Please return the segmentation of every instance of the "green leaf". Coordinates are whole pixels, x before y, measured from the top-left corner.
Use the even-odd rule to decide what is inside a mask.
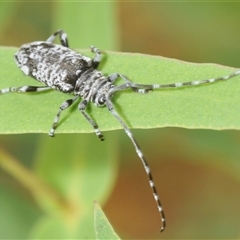
[[[100,240],[101,239],[113,239],[120,240],[120,239],[109,222],[96,200],[94,203],[94,220],[96,239]]]
[[[135,128],[153,128],[171,126],[190,128],[229,129],[240,129],[240,113],[239,109],[240,91],[240,77],[236,76],[228,81],[199,86],[189,87],[174,89],[156,90],[147,94],[137,94],[129,90],[120,93],[116,93],[112,100],[116,105],[117,110],[130,127]],[[204,79],[222,76],[232,73],[236,69],[213,64],[195,64],[161,57],[139,54],[111,52],[107,52],[108,58],[101,70],[106,74],[117,72],[124,74],[130,78],[133,82],[150,84],[155,83],[168,83],[189,81],[199,79]],[[48,132],[58,109],[61,103],[72,96],[55,91],[27,94],[8,94],[0,96],[1,111],[0,114],[0,133],[9,133]],[[0,89],[10,86],[35,85],[42,85],[33,79],[24,76],[14,63],[13,54],[18,50],[14,48],[0,48],[0,64],[5,67],[0,69],[1,78]],[[76,105],[71,108],[64,111],[56,132],[67,133],[94,132],[89,123],[85,121],[77,109]],[[119,123],[114,119],[106,108],[97,108],[92,104],[89,108],[91,116],[98,122],[101,130],[112,130],[121,128]],[[85,50],[78,50],[84,54],[91,55],[89,51]]]
[[[33,238],[53,238],[59,238],[59,231],[57,231],[57,226],[62,225],[61,228],[65,235],[75,239],[81,239],[85,236],[91,239],[94,235],[92,211],[92,203],[94,199],[98,199],[102,204],[106,200],[115,182],[116,172],[117,168],[116,161],[116,149],[111,141],[106,141],[104,145],[98,140],[94,134],[87,134],[83,135],[75,134],[57,135],[55,139],[50,138],[47,136],[43,136],[37,155],[37,159],[35,167],[38,175],[49,185],[59,193],[68,205],[64,208],[55,207],[44,198],[39,197],[37,200],[39,204],[51,217],[44,217],[36,225],[32,234]],[[119,142],[115,141],[116,146]]]
[[[32,202],[27,197],[23,195],[19,195],[18,190],[11,190],[7,189],[6,182],[3,180],[1,180],[0,191],[0,207],[1,211],[0,218],[0,224],[1,228],[0,235],[0,239],[27,239],[28,234],[29,230],[40,215],[39,210],[35,208]],[[2,172],[1,177],[2,179]]]
[[[75,48],[82,46],[87,47],[91,45],[95,45],[100,48],[107,49],[116,49],[118,44],[118,33],[119,29],[117,23],[117,9],[115,1],[103,1],[99,2],[95,1],[94,2],[88,1],[75,2],[71,1],[60,1],[56,3],[55,12],[53,22],[52,31],[54,32],[58,29],[62,29],[68,34],[70,42],[70,47]]]

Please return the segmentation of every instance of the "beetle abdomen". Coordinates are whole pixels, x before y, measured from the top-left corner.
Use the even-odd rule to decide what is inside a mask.
[[[77,80],[81,73],[92,67],[91,66],[91,59],[76,52],[66,47],[60,45],[56,45],[48,42],[32,42],[34,43],[26,44],[22,45],[19,51],[15,55],[15,60],[18,66],[26,75],[30,76],[39,81],[54,89],[59,90],[63,92],[67,92],[71,93],[75,86]]]

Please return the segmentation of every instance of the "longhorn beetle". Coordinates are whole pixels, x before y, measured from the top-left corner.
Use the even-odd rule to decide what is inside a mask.
[[[141,150],[133,136],[130,130],[116,111],[111,100],[115,92],[131,89],[135,92],[143,94],[147,93],[151,90],[165,88],[174,88],[188,86],[192,86],[226,80],[240,74],[240,70],[226,76],[201,80],[168,84],[140,84],[131,82],[127,77],[120,73],[113,73],[107,76],[103,75],[97,68],[101,60],[101,51],[97,48],[91,45],[91,51],[96,54],[92,59],[74,51],[69,48],[67,35],[64,31],[58,30],[45,41],[38,41],[22,45],[20,49],[14,56],[17,66],[27,75],[44,84],[44,86],[31,86],[11,87],[0,90],[0,94],[12,92],[40,92],[52,89],[65,93],[69,93],[75,96],[62,103],[55,117],[51,128],[49,132],[49,136],[53,137],[62,111],[69,107],[80,98],[82,99],[77,107],[85,118],[92,126],[96,134],[100,140],[104,140],[103,135],[99,129],[97,124],[85,111],[89,102],[93,103],[98,107],[106,106],[110,112],[117,120],[121,125],[133,144],[137,154],[141,160],[148,177],[150,186],[160,214],[162,223],[161,232],[165,229],[166,223],[163,210],[153,179],[149,166]],[[61,45],[54,44],[53,42],[57,35],[60,37]],[[118,86],[113,83],[119,78],[125,82]]]

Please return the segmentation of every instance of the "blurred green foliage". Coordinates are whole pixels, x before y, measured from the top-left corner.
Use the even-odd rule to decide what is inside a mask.
[[[29,190],[4,171],[0,169],[0,238],[5,239],[64,238],[94,238],[93,211],[93,200],[99,200],[114,228],[123,239],[194,238],[240,238],[240,196],[239,189],[240,185],[239,172],[240,164],[239,131],[188,130],[177,128],[165,128],[148,130],[134,130],[134,135],[139,141],[144,153],[149,161],[167,218],[167,230],[159,235],[160,220],[144,173],[132,146],[125,135],[121,131],[104,132],[106,143],[100,143],[93,134],[71,134],[57,135],[55,139],[48,139],[46,135],[35,134],[0,136],[1,147],[25,166],[48,186],[57,191],[64,201],[71,204],[58,210],[58,206],[48,205],[46,199],[38,198]],[[166,56],[192,62],[212,62],[235,67],[239,67],[240,34],[238,30],[240,19],[240,3],[235,2],[137,2],[77,2],[73,3],[51,2],[0,2],[0,45],[19,46],[24,43],[44,39],[61,27],[70,37],[70,45],[75,48],[87,48],[92,44],[104,50],[120,50]],[[166,112],[158,102],[151,117],[159,112],[166,119],[172,112]],[[172,69],[159,69],[159,79],[162,72],[169,71],[173,81],[182,74]],[[175,93],[185,96],[186,89],[169,92],[169,101],[176,101]],[[108,197],[115,183],[118,158],[121,164],[116,185],[109,200]],[[198,107],[194,94],[188,98],[190,103]],[[143,98],[157,98],[160,92],[155,92]],[[124,119],[131,118],[129,110],[124,108]],[[111,71],[119,71],[117,60]],[[132,79],[131,72],[124,73],[137,83],[137,78]],[[150,70],[139,68],[140,81],[142,72]],[[200,109],[194,118],[201,119]],[[228,118],[238,121],[237,114]],[[235,90],[239,91],[236,77]],[[82,125],[81,118],[75,115]],[[111,64],[108,60],[104,66]],[[0,71],[6,70],[3,65]],[[145,79],[150,83],[153,79]]]

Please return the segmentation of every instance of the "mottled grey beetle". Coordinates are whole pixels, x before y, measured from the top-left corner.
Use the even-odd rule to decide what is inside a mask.
[[[0,94],[11,92],[39,92],[51,89],[54,89],[64,93],[69,93],[75,96],[62,103],[57,113],[49,133],[50,136],[53,137],[62,111],[70,106],[77,100],[81,98],[78,108],[88,122],[91,124],[100,140],[104,140],[103,134],[100,131],[96,122],[87,114],[85,110],[89,102],[93,102],[98,107],[106,106],[113,116],[117,119],[132,142],[138,155],[142,162],[149,179],[149,184],[152,189],[154,198],[157,204],[161,217],[162,223],[161,232],[165,229],[166,223],[164,213],[162,207],[152,176],[150,169],[146,160],[131,132],[127,126],[120,117],[116,111],[111,100],[115,92],[121,91],[129,88],[138,93],[148,93],[149,90],[164,88],[174,88],[178,87],[199,85],[228,79],[240,74],[239,70],[227,76],[202,80],[179,83],[165,84],[154,84],[150,85],[133,83],[125,76],[119,73],[115,73],[105,76],[97,68],[101,60],[101,53],[99,49],[92,46],[91,49],[95,55],[92,59],[74,51],[69,49],[67,35],[61,29],[52,35],[45,41],[38,41],[22,45],[20,49],[15,55],[15,60],[19,68],[27,75],[46,85],[44,86],[31,86],[11,87],[0,90]],[[119,78],[123,79],[124,83],[118,86],[114,85],[115,80]],[[60,37],[61,45],[52,43],[58,34]]]

